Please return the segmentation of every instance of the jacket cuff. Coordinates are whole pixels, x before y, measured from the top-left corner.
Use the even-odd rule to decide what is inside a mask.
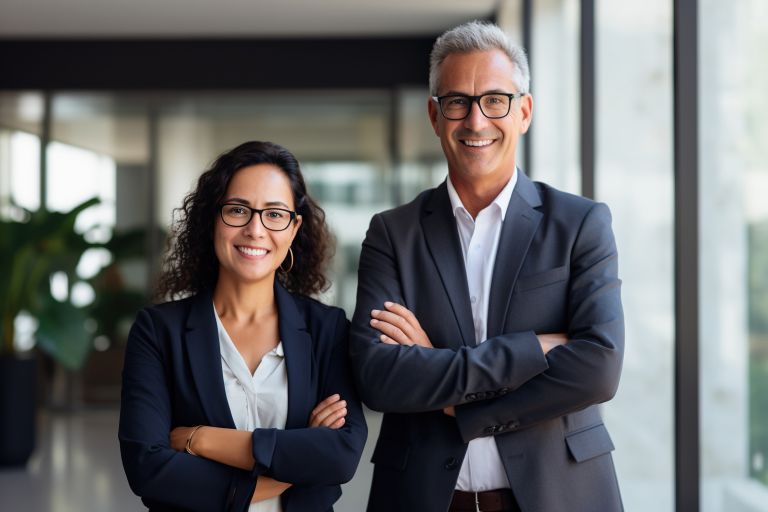
[[[277,429],[257,429],[252,432],[252,453],[255,463],[251,473],[252,476],[257,476],[266,472],[272,466],[272,460],[276,444]]]

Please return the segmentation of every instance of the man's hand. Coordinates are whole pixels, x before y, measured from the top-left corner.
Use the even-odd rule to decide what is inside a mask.
[[[346,401],[342,400],[339,394],[334,394],[321,401],[313,410],[310,416],[309,427],[327,427],[332,429],[336,429],[340,428],[344,425],[347,412],[346,405]]]
[[[568,339],[565,333],[553,333],[551,334],[537,334],[537,337],[541,346],[542,350],[545,355],[551,350],[556,347],[567,343]]]
[[[397,344],[410,346],[417,345],[427,348],[434,348],[427,335],[420,325],[413,313],[403,306],[392,302],[384,302],[385,310],[372,310],[370,325],[375,329],[382,333],[380,339],[382,343],[397,345]]]

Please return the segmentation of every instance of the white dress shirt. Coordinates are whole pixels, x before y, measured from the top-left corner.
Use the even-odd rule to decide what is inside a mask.
[[[251,431],[257,428],[273,428],[284,429],[286,423],[288,398],[287,375],[282,342],[264,356],[252,376],[246,363],[225,329],[214,307],[214,311],[217,324],[225,391],[230,410],[237,429]],[[251,504],[248,512],[282,512],[280,496]]]
[[[511,178],[496,198],[473,219],[462,203],[449,177],[447,181],[448,192],[461,243],[470,297],[476,344],[486,341],[487,333],[488,305],[492,276],[502,225],[518,175],[516,170]],[[470,440],[460,471],[456,486],[457,490],[477,492],[510,487],[493,435]]]

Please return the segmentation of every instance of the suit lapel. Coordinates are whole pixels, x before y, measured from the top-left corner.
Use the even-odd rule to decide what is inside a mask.
[[[447,186],[444,181],[432,194],[431,198],[427,201],[422,218],[423,232],[431,255],[440,274],[441,280],[452,306],[453,312],[461,333],[463,344],[469,346],[475,346],[474,329],[465,267],[456,224],[447,190]]]
[[[201,292],[191,299],[190,313],[187,322],[185,340],[191,370],[208,425],[232,428],[236,428],[230,411],[224,387],[220,349],[211,292]]]
[[[275,287],[275,294],[278,310],[279,332],[284,351],[287,371],[288,389],[288,406],[286,428],[295,428],[306,427],[309,413],[314,405],[314,397],[310,396],[311,384],[311,364],[312,340],[306,329],[304,317],[299,310],[292,295],[276,282]]]
[[[501,230],[491,284],[488,314],[488,338],[502,334],[513,288],[521,267],[543,214],[533,208],[541,205],[540,197],[533,183],[518,169],[518,180],[510,200]]]

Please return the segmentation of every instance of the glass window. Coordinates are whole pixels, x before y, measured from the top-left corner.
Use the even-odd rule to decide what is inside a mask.
[[[30,210],[38,210],[40,203],[40,140],[43,112],[43,94],[32,92],[0,92],[0,207],[5,207],[12,203]]]
[[[673,272],[672,2],[666,0],[614,2],[603,0],[596,3],[597,115],[596,198],[610,205],[619,252],[619,268],[626,325],[626,347],[623,373],[617,396],[603,408],[606,422],[615,444],[614,460],[626,509],[671,512],[674,506],[673,364],[674,309]]]
[[[533,36],[530,60],[531,76],[531,91],[534,99],[533,118],[531,127],[532,159],[530,172],[535,180],[541,180],[561,190],[579,194],[581,186],[579,152],[579,3],[569,0],[534,0],[532,35]]]
[[[768,98],[768,73],[764,65],[768,36],[764,30],[768,14],[768,4],[760,0],[746,0],[729,4],[703,0],[700,4],[699,60],[700,208],[700,300],[701,472],[701,502],[703,512],[768,511],[768,400],[768,222],[768,146]]]

